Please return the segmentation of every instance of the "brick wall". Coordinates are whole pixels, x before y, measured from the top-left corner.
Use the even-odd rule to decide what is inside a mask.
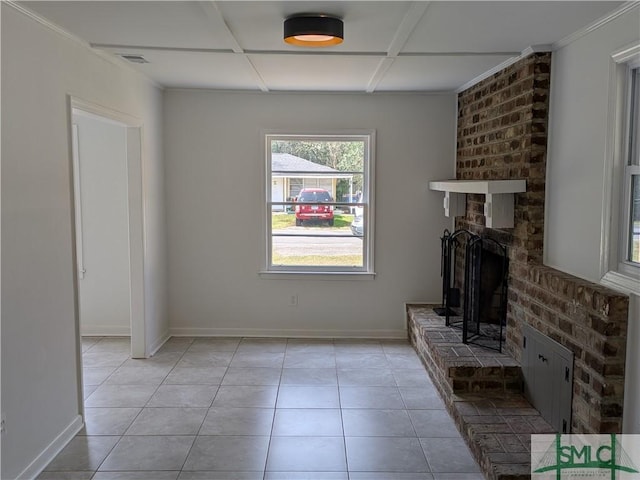
[[[484,195],[467,195],[466,216],[456,219],[456,228],[465,228],[474,233],[488,236],[508,246],[509,256],[509,283],[506,350],[518,361],[522,351],[521,325],[526,322],[573,351],[575,356],[572,431],[576,433],[596,433],[621,432],[628,298],[602,287],[542,265],[544,225],[545,176],[551,53],[534,53],[459,94],[456,174],[458,179],[527,179],[527,192],[515,195],[514,229],[486,229],[483,213]]]

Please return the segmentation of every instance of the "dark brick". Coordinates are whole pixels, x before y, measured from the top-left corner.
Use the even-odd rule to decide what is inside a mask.
[[[602,353],[607,357],[618,357],[622,348],[622,350],[625,348],[624,345],[620,345],[612,340],[608,340],[603,343]]]
[[[573,322],[564,318],[560,317],[558,319],[558,325],[561,330],[567,333],[572,334],[573,334]]]
[[[589,315],[589,320],[591,328],[598,333],[603,335],[610,336],[618,336],[620,333],[620,326],[616,323],[607,321],[600,317],[596,315]]]
[[[601,410],[601,415],[605,417],[622,417],[623,408],[621,404],[603,404]]]
[[[460,380],[454,379],[452,383],[452,387],[455,392],[466,392],[470,391],[470,389],[469,382]]]
[[[585,362],[588,367],[598,374],[603,375],[605,370],[604,360],[597,357],[589,352],[585,352]]]
[[[606,421],[600,422],[599,427],[598,433],[602,433],[605,434],[610,433],[614,433],[618,434],[622,433],[622,425],[621,420],[615,420],[613,421]]]
[[[449,370],[449,376],[456,378],[469,378],[475,375],[477,369],[471,367],[467,367],[460,366],[456,367],[451,367]]]
[[[622,363],[617,363],[613,364],[605,364],[604,367],[604,376],[606,377],[617,376],[622,376],[624,373],[624,364]]]

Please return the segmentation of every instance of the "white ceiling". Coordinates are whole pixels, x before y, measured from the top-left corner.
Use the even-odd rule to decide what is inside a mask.
[[[454,91],[477,77],[516,56],[529,47],[554,44],[601,19],[624,3],[617,1],[466,1],[414,2],[394,1],[145,1],[24,1],[19,4],[101,50],[114,54],[141,54],[149,63],[131,65],[165,87],[276,91],[347,91],[351,92],[398,91]],[[341,45],[320,49],[305,49],[285,44],[282,39],[283,21],[289,15],[310,12],[336,15],[344,19],[345,40]]]

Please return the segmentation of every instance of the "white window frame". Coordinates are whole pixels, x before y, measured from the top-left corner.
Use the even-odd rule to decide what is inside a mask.
[[[602,274],[601,283],[612,288],[631,294],[640,295],[640,264],[628,261],[629,243],[629,223],[631,215],[631,177],[640,173],[640,166],[629,165],[631,138],[631,134],[640,135],[637,131],[632,133],[630,124],[631,106],[631,74],[633,69],[640,67],[640,43],[635,43],[612,54],[609,99],[608,126],[605,166],[605,192],[603,209],[602,230],[601,269]]]
[[[375,166],[375,130],[346,130],[335,132],[299,132],[293,133],[289,130],[283,131],[262,131],[263,159],[264,173],[262,177],[263,189],[263,230],[264,234],[263,263],[260,275],[269,278],[272,274],[276,279],[288,276],[311,275],[321,278],[345,278],[349,277],[358,278],[371,278],[375,276],[374,262],[375,214],[374,202]],[[362,202],[365,230],[362,238],[363,244],[363,263],[362,267],[346,266],[311,266],[297,265],[285,266],[272,264],[272,235],[270,217],[272,210],[272,197],[271,140],[347,141],[352,140],[365,142],[365,155],[363,169],[363,179]]]

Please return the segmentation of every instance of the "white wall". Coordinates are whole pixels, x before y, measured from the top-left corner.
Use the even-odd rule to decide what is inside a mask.
[[[77,427],[79,410],[77,331],[73,276],[71,170],[68,94],[140,118],[143,123],[144,144],[143,149],[145,225],[146,332],[150,343],[168,330],[165,304],[166,290],[161,129],[162,115],[161,92],[141,76],[92,53],[86,46],[57,33],[29,18],[6,3],[2,3],[2,361],[2,409],[6,413],[7,429],[2,439],[2,479],[11,479],[20,474],[33,475]]]
[[[169,90],[165,94],[165,148],[170,290],[169,297],[171,332],[182,334],[221,334],[339,336],[350,335],[402,335],[405,327],[404,301],[438,301],[441,297],[440,272],[440,237],[445,227],[451,227],[442,210],[442,193],[428,191],[428,180],[452,178],[454,161],[455,95],[272,94]],[[259,277],[263,244],[261,225],[263,215],[261,129],[287,129],[296,130],[377,129],[375,194],[376,198],[375,264],[377,276],[372,280],[275,279]],[[291,294],[299,295],[296,308],[288,305]]]
[[[609,216],[603,209],[606,191],[605,153],[608,124],[610,70],[612,66],[611,54],[640,39],[640,4],[622,16],[602,26],[553,53],[551,74],[550,131],[546,183],[547,199],[545,233],[545,263],[553,267],[597,283],[604,272],[600,271],[601,250],[605,248],[602,241],[603,216]],[[639,298],[632,296],[630,304],[629,326],[627,347],[628,352],[625,388],[624,424],[626,433],[640,433],[640,367],[637,350],[640,334]]]
[[[81,215],[76,212],[76,218],[82,216],[81,244],[84,273],[78,280],[80,331],[82,335],[131,335],[130,302],[128,210],[127,145],[127,130],[125,126],[80,114],[73,117],[73,122],[77,125],[79,166]]]
[[[549,137],[546,187],[547,199],[545,230],[545,264],[595,282],[600,281],[601,229],[603,214],[606,136],[608,131],[607,119],[611,56],[617,50],[640,38],[640,5],[632,10],[553,53],[552,57]]]

